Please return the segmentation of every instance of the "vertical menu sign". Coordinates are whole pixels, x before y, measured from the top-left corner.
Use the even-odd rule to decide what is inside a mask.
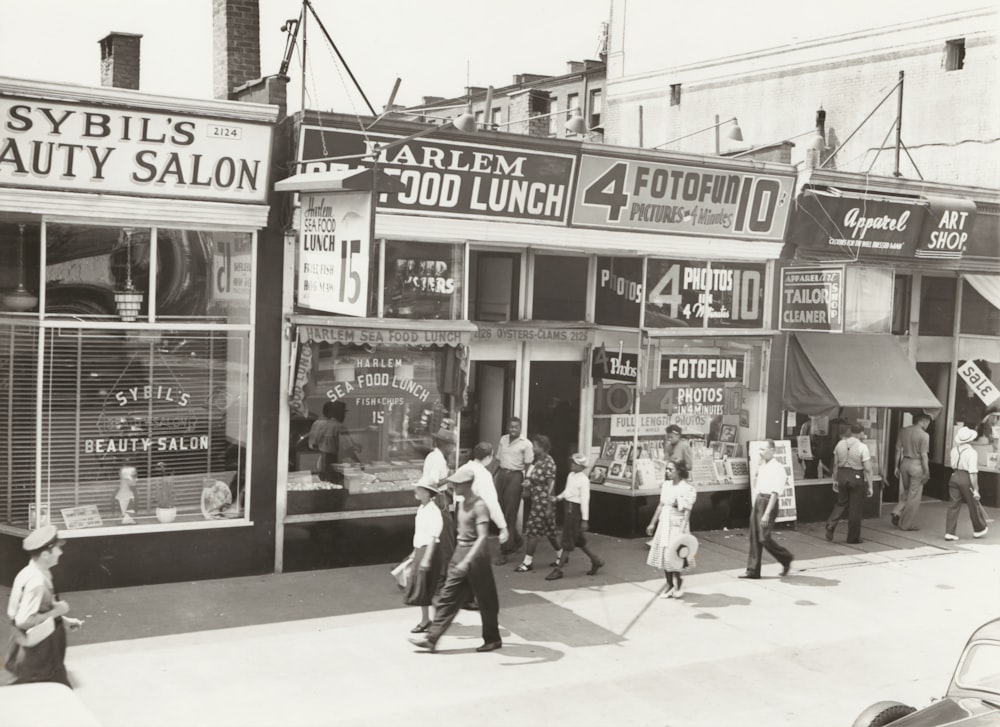
[[[371,233],[371,192],[329,192],[302,195],[298,276],[298,305],[322,312],[354,316],[366,316],[367,310]]]

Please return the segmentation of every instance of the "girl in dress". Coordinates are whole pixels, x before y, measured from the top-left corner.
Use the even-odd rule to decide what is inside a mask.
[[[431,483],[418,483],[415,488],[415,497],[420,503],[415,518],[415,526],[411,570],[408,587],[404,596],[404,604],[420,606],[421,610],[421,621],[412,629],[410,633],[422,633],[427,631],[432,622],[429,611],[432,604],[443,568],[441,555],[443,550],[438,547],[444,528],[442,512],[434,498],[439,494],[439,490]]]
[[[679,536],[690,532],[690,514],[696,499],[696,491],[687,481],[689,473],[682,461],[668,461],[665,472],[666,478],[662,486],[660,499],[646,532],[653,537],[646,564],[664,572],[666,580],[666,590],[661,594],[661,598],[676,598],[684,596],[681,571],[674,569],[668,554],[671,547]]]

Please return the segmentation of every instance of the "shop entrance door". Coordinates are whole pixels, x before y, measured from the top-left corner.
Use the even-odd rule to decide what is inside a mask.
[[[513,411],[515,361],[471,361],[467,403],[461,414],[460,453],[460,461],[465,462],[476,443],[486,441],[496,446],[505,429],[505,425]]]
[[[578,361],[531,361],[530,366],[527,435],[544,434],[553,442],[551,452],[557,467],[557,491],[562,489],[569,470],[568,457],[577,450],[579,428],[581,365]]]

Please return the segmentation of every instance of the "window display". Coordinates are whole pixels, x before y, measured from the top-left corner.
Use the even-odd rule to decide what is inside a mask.
[[[971,444],[978,452],[980,470],[1000,472],[1000,361],[989,361],[982,359],[960,361],[957,370],[954,417],[954,429],[964,426],[976,431],[977,439]]]
[[[646,302],[644,323],[647,328],[693,327],[698,328],[762,328],[764,324],[764,294],[766,282],[766,265],[722,262],[697,262],[673,260],[651,259],[647,262],[646,285]]]
[[[842,407],[837,416],[811,416],[786,410],[784,432],[792,446],[794,475],[797,482],[806,482],[812,480],[829,481],[832,476],[834,448],[850,425],[856,422],[865,428],[863,440],[871,452],[873,476],[881,477],[885,463],[883,445],[886,440],[889,409],[874,407]]]
[[[464,250],[462,245],[388,241],[385,245],[385,297],[384,304],[385,316],[391,318],[434,319],[454,320],[462,317],[462,303],[464,292]]]

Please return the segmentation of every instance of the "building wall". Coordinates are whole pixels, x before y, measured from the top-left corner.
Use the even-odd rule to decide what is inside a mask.
[[[650,26],[635,16],[645,8],[629,4],[629,23],[623,24],[625,0],[615,0],[611,23],[605,124],[607,141],[612,144],[654,146],[706,127],[706,131],[668,145],[671,150],[710,153],[714,150],[712,127],[717,115],[723,121],[737,116],[746,143],[729,146],[722,126],[722,153],[793,139],[792,163],[802,162],[817,108],[826,110],[827,154],[845,142],[905,73],[901,136],[920,173],[902,151],[899,169],[904,177],[995,187],[1000,183],[1000,103],[997,92],[998,66],[997,11],[987,8],[708,61],[641,71],[629,59],[630,35]],[[890,175],[894,174],[894,124],[898,97],[894,92],[831,162],[839,170]],[[946,42],[965,39],[964,68],[946,71]],[[680,104],[671,104],[671,85],[680,84]]]

